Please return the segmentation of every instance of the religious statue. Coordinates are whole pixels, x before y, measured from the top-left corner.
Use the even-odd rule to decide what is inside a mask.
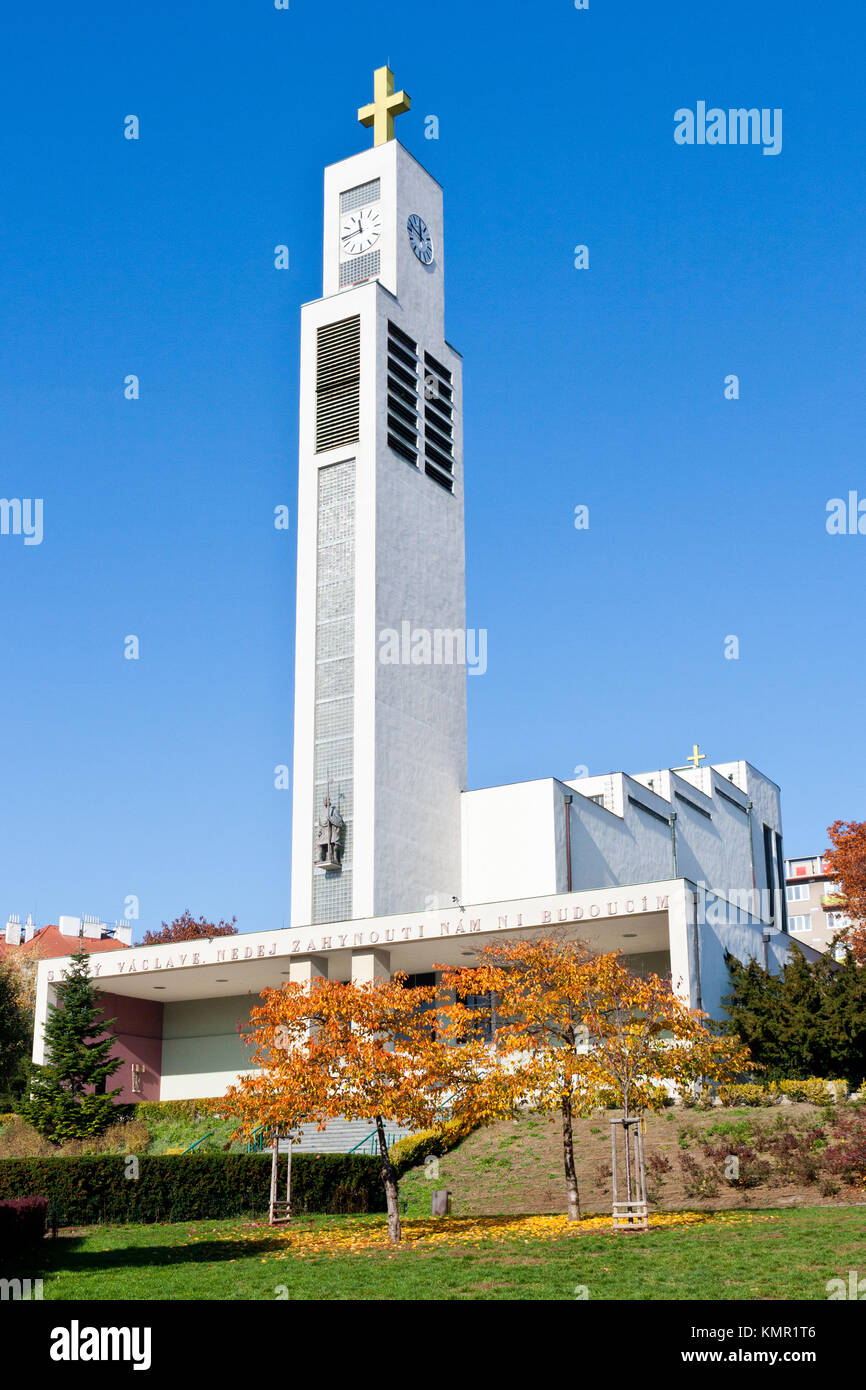
[[[344,825],[344,821],[337,808],[331,804],[330,796],[326,795],[323,801],[323,810],[319,816],[317,831],[317,856],[315,861],[317,865],[332,869],[341,868],[341,832]]]

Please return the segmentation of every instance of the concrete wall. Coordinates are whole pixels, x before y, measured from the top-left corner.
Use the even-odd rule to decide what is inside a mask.
[[[569,890],[569,859],[566,842],[566,797],[570,794],[571,889],[577,891],[683,877],[734,900],[759,890],[750,907],[770,923],[772,902],[761,890],[777,886],[766,877],[762,827],[769,824],[774,836],[781,830],[779,788],[745,762],[691,771],[663,769],[633,777],[619,773],[567,782],[546,779],[469,792],[463,796],[463,901],[492,901],[505,896],[521,897]]]
[[[163,1025],[161,1100],[221,1096],[228,1086],[235,1083],[238,1073],[253,1070],[239,1028],[248,1025],[250,1009],[259,1002],[258,996],[243,995],[234,997],[168,1003],[164,1006]]]

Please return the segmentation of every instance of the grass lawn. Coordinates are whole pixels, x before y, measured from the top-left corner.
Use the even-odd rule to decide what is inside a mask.
[[[394,1251],[384,1243],[384,1217],[299,1218],[286,1230],[270,1231],[266,1224],[243,1220],[104,1227],[62,1232],[54,1242],[47,1241],[37,1265],[15,1272],[43,1279],[45,1300],[272,1300],[279,1296],[302,1300],[572,1300],[577,1286],[585,1285],[590,1299],[639,1300],[826,1300],[826,1281],[863,1267],[866,1257],[866,1207],[819,1207],[747,1213],[694,1213],[689,1224],[656,1228],[647,1234],[615,1236],[590,1224],[577,1234],[556,1217],[406,1219],[406,1244]]]

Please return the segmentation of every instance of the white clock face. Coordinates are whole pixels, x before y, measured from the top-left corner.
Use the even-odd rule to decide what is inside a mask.
[[[352,212],[343,218],[340,229],[340,240],[343,254],[350,257],[359,255],[370,250],[378,241],[381,230],[381,214],[376,206],[368,206]]]
[[[417,214],[413,214],[408,218],[407,229],[412,250],[421,263],[425,265],[430,265],[434,257],[433,243],[428,229],[422,218]]]

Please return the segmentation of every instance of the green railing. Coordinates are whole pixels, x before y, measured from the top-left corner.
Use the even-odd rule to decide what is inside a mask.
[[[379,1153],[379,1146],[378,1131],[374,1130],[347,1152],[351,1153],[360,1152],[369,1153],[375,1156]],[[398,1133],[386,1132],[385,1137],[388,1150],[401,1137]]]
[[[266,1135],[266,1127],[262,1125],[253,1130],[247,1145],[247,1153],[261,1152],[265,1147],[267,1142]]]
[[[182,1151],[181,1156],[196,1151],[203,1142],[215,1132],[209,1131],[199,1139]]]

